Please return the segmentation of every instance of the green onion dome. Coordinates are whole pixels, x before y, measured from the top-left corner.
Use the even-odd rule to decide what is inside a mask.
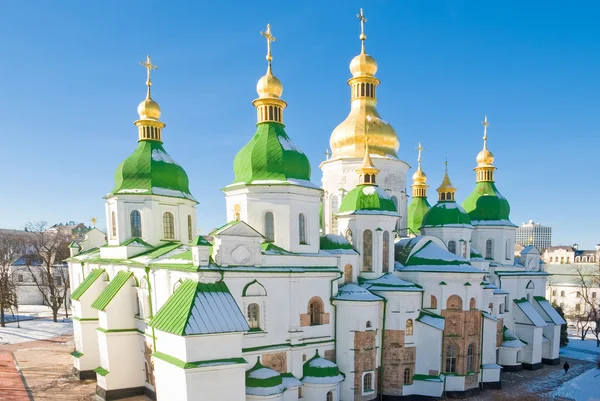
[[[338,214],[387,214],[396,216],[398,213],[395,205],[391,197],[387,192],[376,186],[367,184],[357,186],[345,195],[341,203]]]
[[[283,378],[277,371],[263,366],[260,362],[260,358],[258,358],[255,366],[247,371],[245,380],[246,388],[246,394],[251,395],[270,396],[268,395],[282,394],[286,389],[283,383]]]
[[[234,160],[234,183],[246,183],[267,184],[278,181],[286,181],[293,184],[315,186],[310,181],[311,169],[307,156],[291,142],[284,129],[284,125],[276,122],[263,122],[257,124],[257,130],[252,140],[239,151]]]
[[[187,199],[195,201],[189,189],[189,182],[187,172],[169,156],[159,141],[140,140],[135,151],[119,165],[115,173],[115,185],[109,196],[121,194],[134,195],[159,195]]]
[[[463,227],[472,228],[471,221],[466,211],[454,201],[440,201],[430,209],[425,215],[422,222],[422,228],[433,227]]]
[[[303,376],[301,380],[305,383],[326,384],[336,384],[344,380],[344,376],[340,372],[338,366],[333,362],[319,356],[318,351],[317,351],[314,357],[303,364]]]
[[[481,181],[476,183],[475,190],[463,201],[463,206],[469,215],[472,221],[500,221],[504,220],[510,223],[509,217],[510,211],[510,206],[508,201],[501,194],[496,187],[494,181]]]
[[[428,201],[426,197],[413,197],[408,207],[408,220],[407,224],[410,231],[416,235],[419,235],[419,230],[422,225],[423,220],[427,212],[430,210],[431,206]]]

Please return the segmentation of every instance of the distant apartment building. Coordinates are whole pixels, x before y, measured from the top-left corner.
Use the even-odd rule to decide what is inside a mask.
[[[518,227],[516,231],[516,243],[524,247],[532,245],[538,249],[542,253],[547,248],[551,247],[552,237],[552,228],[548,226],[544,226],[539,223],[535,223],[532,219],[527,223],[522,223],[521,227]]]

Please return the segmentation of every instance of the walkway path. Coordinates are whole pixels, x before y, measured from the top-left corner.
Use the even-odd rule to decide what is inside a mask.
[[[2,400],[7,401],[29,401],[30,399],[23,381],[13,358],[13,354],[10,352],[0,352],[0,392]]]

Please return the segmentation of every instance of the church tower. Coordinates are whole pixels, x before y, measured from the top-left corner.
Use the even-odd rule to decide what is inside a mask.
[[[425,215],[422,220],[421,231],[424,235],[432,235],[442,240],[446,245],[449,251],[464,258],[470,258],[470,248],[471,234],[473,229],[470,218],[464,209],[456,203],[455,197],[456,189],[451,182],[448,172],[448,162],[447,159],[445,163],[446,167],[444,177],[441,185],[437,188],[438,196],[438,202]]]
[[[482,123],[484,125],[483,148],[476,157],[477,167],[473,168],[476,173],[476,185],[474,191],[463,201],[463,206],[469,215],[474,227],[472,242],[474,247],[482,254],[484,258],[505,264],[514,264],[514,250],[516,227],[510,220],[510,207],[509,203],[496,188],[495,181],[495,175],[494,156],[487,146],[487,129],[489,125],[487,115]]]
[[[150,73],[156,68],[148,55],[146,61],[139,63],[147,69],[147,96],[138,106],[139,119],[134,123],[138,129],[138,144],[136,150],[116,168],[114,189],[106,196],[106,209],[108,240],[110,246],[122,245],[130,240],[141,240],[154,246],[171,241],[179,241],[186,244],[191,242],[196,234],[196,214],[195,207],[197,203],[190,191],[188,177],[184,169],[172,159],[163,147],[163,131],[165,124],[160,120],[161,110],[157,102],[152,99]]]
[[[399,140],[392,126],[382,119],[377,110],[377,92],[380,81],[375,75],[378,67],[375,59],[366,53],[364,25],[367,21],[361,8],[358,16],[361,26],[361,52],[349,63],[352,76],[348,81],[351,91],[350,113],[333,131],[330,138],[331,156],[321,163],[320,167],[323,173],[322,184],[324,190],[323,207],[323,229],[326,234],[340,234],[336,216],[344,195],[358,184],[358,177],[350,172],[359,167],[365,154],[366,137],[369,136],[369,148],[372,154],[374,164],[380,171],[378,176],[380,187],[389,193],[399,212],[399,218],[396,225],[396,229],[405,229],[407,212],[406,175],[409,167],[407,163],[398,159]]]
[[[412,177],[413,181],[412,190],[412,199],[408,207],[408,227],[409,235],[420,235],[420,229],[424,216],[431,207],[427,199],[427,177],[421,168],[421,153],[423,148],[419,142],[418,149],[418,166],[417,170]]]
[[[283,90],[281,82],[272,72],[272,63],[271,44],[276,40],[267,24],[267,30],[260,33],[267,39],[267,73],[258,81],[257,88],[258,98],[254,100],[253,104],[257,111],[257,130],[253,137],[237,154],[234,160],[234,182],[223,189],[226,196],[227,220],[231,222],[237,220],[244,221],[262,234],[266,241],[293,252],[317,253],[319,249],[319,215],[321,192],[320,188],[310,182],[311,168],[307,157],[288,137],[285,130],[283,112],[287,104],[281,98]]]

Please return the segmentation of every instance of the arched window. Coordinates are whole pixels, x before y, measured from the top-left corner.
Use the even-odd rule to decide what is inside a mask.
[[[475,310],[476,308],[476,300],[474,297],[470,299],[469,306],[470,310]]]
[[[187,218],[188,228],[188,240],[191,241],[193,240],[193,233],[192,220],[192,216],[190,215],[189,214]]]
[[[493,243],[491,239],[488,239],[486,242],[485,258],[488,259],[493,259]]]
[[[331,233],[334,234],[338,234],[338,222],[337,215],[339,208],[339,201],[337,196],[336,195],[332,195],[331,202]]]
[[[116,218],[116,214],[113,210],[111,213],[111,221],[112,237],[116,239],[117,233]]]
[[[371,373],[366,373],[363,378],[363,392],[370,391],[374,390],[373,389],[373,374]]]
[[[408,336],[413,335],[413,321],[412,319],[408,319],[406,322],[406,330],[405,334]]]
[[[252,329],[256,330],[260,329],[260,314],[259,305],[256,303],[252,303],[248,305],[248,307],[247,314],[249,326],[252,331]]]
[[[461,253],[462,257],[467,258],[467,242],[463,240],[460,241],[461,247]]]
[[[367,321],[366,324],[366,328],[371,328],[372,326],[372,325],[371,321]]]
[[[580,262],[580,257],[579,256],[575,258],[575,262],[578,263]],[[552,259],[551,257],[550,259]]]
[[[408,385],[412,384],[412,379],[411,370],[410,368],[406,368],[404,371],[404,385]]]
[[[347,241],[351,244],[353,243],[352,238],[352,231],[349,229],[347,229],[345,233],[345,237]]]
[[[326,401],[332,401],[334,400],[333,395],[333,394],[330,390],[326,395]]]
[[[134,237],[141,237],[142,235],[141,218],[140,212],[137,210],[133,210],[130,214],[131,236]]]
[[[266,212],[264,218],[264,229],[265,237],[267,242],[274,242],[274,217],[272,212]]]
[[[446,350],[445,359],[445,373],[456,373],[457,346],[455,345],[449,345]]]
[[[388,231],[384,231],[383,235],[383,239],[382,264],[382,272],[387,272],[389,271],[389,267],[390,255],[389,248],[390,236]]]
[[[433,309],[437,309],[437,298],[433,295],[431,295],[430,300],[430,307]]]
[[[353,268],[351,264],[346,264],[344,268],[344,282],[347,283],[352,283],[353,279]]]
[[[461,310],[462,310],[462,298],[457,295],[453,295],[448,298],[447,302],[446,309]]]
[[[448,244],[448,251],[451,253],[456,254],[456,242],[454,241],[449,241]]]
[[[299,243],[301,244],[305,244],[307,243],[306,238],[306,219],[304,214],[300,214],[299,217]]]
[[[564,264],[564,257],[561,257],[560,260],[560,264]]]
[[[560,295],[561,297],[565,297],[565,291],[563,291],[565,290],[561,291]]]
[[[138,291],[139,314],[142,319],[149,319],[152,314],[150,309],[149,294],[148,282],[144,277],[140,283]]]
[[[440,195],[441,199],[439,199],[443,201],[446,200],[446,196],[445,193],[442,192]]]
[[[323,305],[320,299],[316,298],[310,301],[308,310],[310,318],[310,325],[321,325],[322,323]]]
[[[163,227],[164,239],[175,239],[174,220],[173,214],[169,212],[165,212],[163,215]]]
[[[373,244],[373,238],[372,231],[367,229],[363,233],[363,247],[362,251],[363,255],[363,263],[362,270],[367,272],[372,271],[373,265],[372,267]]]
[[[468,372],[472,372],[473,370],[473,354],[474,346],[472,343],[468,345],[467,360],[467,370]]]

